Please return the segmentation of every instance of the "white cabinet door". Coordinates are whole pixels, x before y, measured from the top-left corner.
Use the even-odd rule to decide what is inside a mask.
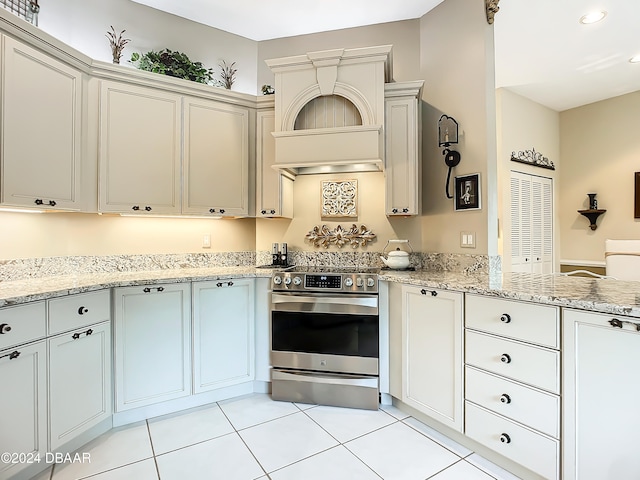
[[[386,215],[419,215],[421,211],[421,117],[420,94],[423,81],[388,84],[385,89],[385,176],[386,194],[385,211]]]
[[[15,348],[0,351],[0,383],[2,390],[0,397],[0,453],[40,454],[44,458],[47,448],[46,355],[46,343],[42,341]],[[0,478],[5,479],[30,465],[15,458],[16,462],[0,462]]]
[[[543,177],[512,171],[510,180],[511,202],[511,257],[512,271],[539,273],[551,273],[553,269],[553,205],[552,178]]]
[[[249,109],[208,100],[188,98],[184,102],[184,193],[182,211],[187,214],[237,216],[246,216],[249,212],[248,150],[249,146]]]
[[[181,209],[180,201],[181,169],[180,157],[181,141],[181,97],[161,90],[103,81],[101,85],[100,112],[99,184],[99,207],[102,212],[111,212],[137,214],[179,214]]]
[[[49,355],[49,421],[50,449],[54,451],[78,435],[110,417],[112,412],[111,367],[111,335],[110,322],[105,322],[53,337],[48,339]]]
[[[254,380],[254,280],[250,279],[193,283],[194,309],[194,392],[198,393],[222,387]]]
[[[115,388],[116,412],[191,395],[191,373],[190,284],[164,284],[156,285],[114,288],[114,346]]]
[[[80,206],[82,115],[83,75],[78,71],[6,36],[2,36],[3,47],[2,90],[2,118],[1,191],[3,204],[44,209],[78,210]]]
[[[275,112],[271,111],[257,112],[256,145],[256,174],[257,172],[256,183],[257,194],[256,217],[276,217],[293,218],[293,178],[272,168],[275,161],[275,140],[272,134],[275,130]]]
[[[403,396],[402,401],[457,431],[462,431],[463,421],[463,320],[462,314],[463,294],[456,292],[435,290],[412,286],[403,285]]]
[[[637,368],[640,363],[640,333],[636,328],[640,323],[639,319],[564,309],[563,314],[563,393],[564,479],[633,480],[640,478],[640,457],[636,451],[640,438],[640,416],[637,405],[640,392]]]

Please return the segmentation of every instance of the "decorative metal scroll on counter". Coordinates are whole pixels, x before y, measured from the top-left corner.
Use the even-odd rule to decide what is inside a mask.
[[[555,170],[555,167],[552,161],[545,157],[540,153],[535,151],[535,149],[531,149],[533,150],[528,150],[516,152],[512,152],[511,157],[511,161],[527,164],[535,166],[552,170]]]
[[[346,230],[340,224],[332,230],[326,225],[316,226],[304,237],[316,247],[322,247],[327,248],[332,245],[336,245],[340,249],[343,245],[348,244],[354,249],[359,246],[364,247],[376,238],[376,235],[364,225],[358,226],[354,223],[351,228]]]

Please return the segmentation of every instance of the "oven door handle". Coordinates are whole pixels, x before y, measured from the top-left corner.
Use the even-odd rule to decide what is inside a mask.
[[[338,296],[313,296],[291,295],[272,293],[272,304],[325,304],[336,305],[334,304],[360,306],[365,307],[378,308],[378,296],[362,297]]]

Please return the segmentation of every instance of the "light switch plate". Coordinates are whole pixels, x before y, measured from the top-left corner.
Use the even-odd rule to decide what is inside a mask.
[[[463,231],[461,232],[460,233],[460,246],[463,248],[476,248],[475,236],[475,232]]]

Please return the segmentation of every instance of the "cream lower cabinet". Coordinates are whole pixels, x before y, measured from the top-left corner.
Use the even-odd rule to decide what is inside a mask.
[[[183,160],[184,184],[182,204],[182,213],[187,214],[226,216],[249,216],[249,112],[248,108],[230,105],[215,101],[192,98],[184,98],[183,119],[184,151]]]
[[[563,409],[564,441],[563,480],[635,480],[640,478],[640,457],[637,452],[640,439],[640,416],[637,405],[640,392],[637,369],[640,364],[640,319],[563,309],[563,386],[564,390]]]
[[[257,163],[256,170],[256,217],[274,217],[293,218],[293,177],[272,168],[275,163],[275,140],[272,134],[275,130],[275,111],[257,111],[256,122],[256,159]]]
[[[193,351],[194,394],[251,381],[255,378],[254,297],[255,284],[253,279],[231,280],[193,283]]]
[[[190,283],[181,283],[117,288],[114,289],[114,328],[115,408],[118,412],[191,395],[191,306]]]
[[[181,214],[181,96],[161,90],[102,80],[100,95],[99,160],[99,208],[101,212],[137,214]]]
[[[3,455],[7,452],[16,454],[6,462],[4,456],[0,463],[0,479],[5,480],[30,466],[29,459],[32,467],[37,454],[43,461],[47,450],[47,400],[46,341],[41,341],[0,351],[0,383],[2,390],[0,397],[0,451]]]
[[[424,81],[389,83],[385,85],[385,159],[384,164],[386,193],[385,212],[387,216],[399,216],[419,215],[421,211],[421,166],[422,162],[421,151],[421,92]]]
[[[560,474],[560,395],[559,308],[467,294],[465,298],[465,435],[546,479],[558,479]]]
[[[81,72],[9,37],[2,35],[2,67],[1,134],[2,140],[0,160],[1,203],[5,205],[42,209],[77,210],[81,208],[81,182],[83,77]]]
[[[84,327],[48,339],[49,359],[49,399],[50,411],[49,422],[50,450],[56,450],[70,440],[99,423],[110,418],[112,413],[111,362],[111,334],[110,321]]]
[[[463,430],[463,293],[402,285],[402,338],[403,342],[402,363],[402,401],[423,413],[458,431]]]

